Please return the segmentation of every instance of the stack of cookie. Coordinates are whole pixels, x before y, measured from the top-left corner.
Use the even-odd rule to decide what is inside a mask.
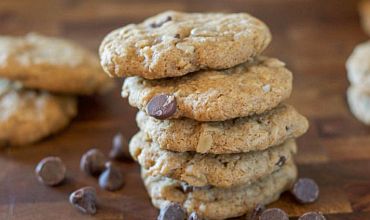
[[[142,176],[154,206],[161,209],[160,219],[166,219],[170,214],[184,219],[185,213],[208,219],[220,219],[240,216],[250,211],[258,204],[267,204],[273,201],[295,181],[297,173],[293,158],[296,148],[294,139],[306,132],[308,125],[306,118],[299,114],[292,106],[282,103],[291,95],[292,85],[292,75],[278,59],[260,56],[271,40],[269,29],[263,22],[245,13],[233,14],[209,13],[184,13],[169,11],[150,18],[140,24],[132,24],[111,32],[104,40],[100,48],[101,65],[110,76],[129,76],[124,82],[122,96],[128,98],[131,105],[138,108],[137,121],[140,131],[130,140],[130,152],[142,167]]]
[[[351,84],[347,91],[347,96],[348,102],[350,109],[353,114],[357,119],[365,124],[370,125],[370,59],[369,61],[370,53],[370,41],[368,41],[357,45],[347,61],[346,66],[349,80]],[[361,1],[360,8],[360,13],[362,20],[362,26],[366,33],[370,34],[370,0]]]
[[[77,113],[77,102],[74,95],[87,95],[97,92],[103,92],[113,88],[113,81],[102,74],[98,58],[92,53],[69,41],[55,38],[46,37],[36,34],[29,34],[23,37],[0,36],[0,147],[7,146],[30,144],[58,131],[68,125],[70,121]]]

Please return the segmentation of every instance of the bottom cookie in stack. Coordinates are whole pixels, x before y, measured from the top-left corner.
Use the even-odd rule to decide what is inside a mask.
[[[363,89],[360,87],[352,86],[348,89],[347,93],[348,103],[351,111],[356,118],[362,122],[368,125],[370,125],[370,92]]]
[[[25,89],[18,83],[16,83],[6,80],[0,78],[0,147],[29,144],[57,132],[67,126],[72,118],[77,115],[77,102],[75,98],[70,96],[56,95],[51,94],[45,91],[40,91]]]
[[[206,219],[223,219],[240,216],[249,212],[255,208],[257,204],[268,204],[278,199],[281,193],[289,189],[293,184],[297,176],[297,170],[294,163],[287,163],[280,169],[274,172],[270,175],[265,176],[250,184],[245,184],[233,187],[224,188],[218,187],[184,187],[184,182],[179,181],[166,177],[148,175],[145,169],[142,169],[142,176],[143,180],[154,206],[160,209],[172,202],[181,204],[187,213],[196,212],[199,217]]]

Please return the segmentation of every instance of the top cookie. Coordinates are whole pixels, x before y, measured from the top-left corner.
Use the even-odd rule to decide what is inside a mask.
[[[47,37],[36,34],[29,34],[23,37],[18,37],[0,36],[0,76],[15,81],[20,81],[24,87],[51,91],[61,93],[79,94],[84,95],[91,94],[97,92],[105,92],[113,87],[113,81],[106,76],[100,66],[99,60],[95,54],[69,41],[57,38]]]
[[[356,47],[351,55],[348,59],[346,65],[348,73],[348,77],[351,83],[352,84],[358,87],[361,87],[363,90],[370,91],[370,59],[369,61],[370,53],[370,41],[368,41],[356,46]]]
[[[171,11],[167,11],[150,18],[139,24],[131,24],[113,31],[105,37],[100,47],[100,53],[101,63],[105,71],[112,76],[140,76],[149,79],[154,79],[179,76],[202,69],[225,69],[247,61],[250,58],[259,54],[267,47],[271,40],[271,35],[269,29],[264,23],[248,14],[244,13],[227,14],[221,13],[186,13]]]
[[[262,113],[275,107],[290,96],[292,88],[292,75],[290,71],[285,68],[285,64],[275,58],[257,57],[256,59],[226,70],[211,70],[201,71],[177,78],[154,80],[146,80],[140,77],[130,77],[125,80],[123,87],[122,96],[129,98],[129,103],[150,115],[160,119],[185,117],[194,119],[198,121],[223,121],[229,119]]]

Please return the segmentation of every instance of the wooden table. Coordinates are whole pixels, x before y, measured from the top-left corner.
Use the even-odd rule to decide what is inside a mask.
[[[0,34],[24,34],[30,31],[36,31],[44,34],[61,36],[73,39],[90,48],[96,50],[104,35],[113,29],[131,22],[138,22],[146,17],[167,9],[190,11],[247,11],[264,20],[271,28],[273,35],[273,42],[266,53],[282,59],[295,74],[293,95],[289,102],[296,106],[299,111],[309,117],[311,125],[309,132],[303,137],[299,139],[300,151],[296,158],[299,165],[300,176],[314,178],[320,186],[321,196],[317,203],[303,206],[296,204],[288,194],[283,195],[282,199],[271,206],[284,208],[293,218],[309,210],[323,211],[329,219],[352,219],[363,220],[370,219],[370,129],[355,120],[348,110],[345,95],[348,85],[344,63],[356,44],[368,38],[360,28],[357,12],[357,2],[346,0],[303,0],[299,1],[287,0],[244,0],[201,1],[197,0],[181,1],[122,1],[32,0],[26,1],[0,0]],[[97,147],[107,153],[111,145],[111,137],[120,130],[129,138],[137,131],[134,119],[136,109],[128,106],[127,101],[119,98],[121,80],[117,80],[117,90],[106,96],[80,98],[79,115],[68,128],[59,134],[31,146],[3,151],[0,155],[0,219],[155,219],[158,213],[151,205],[140,179],[138,165],[134,163],[121,164],[127,183],[121,191],[114,193],[98,190],[100,200],[99,213],[94,217],[82,215],[67,203],[68,194],[80,187],[91,185],[98,188],[96,179],[87,176],[79,171],[79,158],[88,148]],[[49,188],[38,183],[34,175],[34,167],[41,158],[51,155],[58,155],[66,162],[68,169],[68,180],[61,187]]]

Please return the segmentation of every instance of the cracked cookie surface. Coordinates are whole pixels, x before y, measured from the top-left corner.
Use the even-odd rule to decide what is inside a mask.
[[[131,24],[113,31],[105,37],[100,47],[100,57],[103,68],[110,76],[140,76],[149,79],[154,79],[179,76],[202,69],[225,69],[247,61],[252,57],[258,55],[267,47],[271,40],[271,35],[267,26],[261,21],[245,13],[226,14],[220,13],[185,13],[173,11],[167,11],[147,19],[141,24]]]
[[[169,118],[178,118],[185,117],[194,119],[198,121],[223,121],[229,119],[263,113],[275,107],[290,96],[292,88],[292,74],[289,70],[285,68],[285,64],[275,58],[259,57],[254,60],[226,70],[206,70],[193,73],[184,76],[169,79],[147,80],[140,77],[128,77],[123,84],[122,97],[128,97],[130,105],[148,113],[147,108],[148,103],[156,96],[163,94],[169,94],[175,98],[176,102],[176,110]]]
[[[21,37],[0,36],[0,76],[15,81],[21,82],[24,87],[28,88],[45,90],[60,93],[78,94],[85,95],[96,93],[102,93],[113,88],[114,84],[113,80],[108,77],[101,68],[98,57],[93,53],[70,41],[58,38],[42,36],[42,35],[32,33]]]
[[[249,184],[262,177],[269,175],[280,168],[286,163],[292,162],[294,153],[296,152],[296,145],[294,140],[289,140],[282,145],[271,147],[263,151],[256,151],[247,153],[229,154],[222,154],[218,155],[212,154],[202,154],[190,152],[179,153],[160,149],[156,143],[146,139],[145,134],[139,131],[132,139],[129,146],[132,157],[139,162],[142,167],[147,170],[147,175],[159,175],[182,181],[192,186],[201,187],[205,186],[228,187],[233,187],[244,184]]]
[[[354,50],[348,59],[346,65],[348,76],[348,78],[352,85],[359,87],[370,92],[370,59],[369,61],[370,53],[370,41],[367,41],[356,46]]]
[[[267,112],[257,115],[218,122],[200,122],[190,119],[159,120],[149,116],[145,113],[141,111],[137,114],[136,119],[138,126],[151,139],[158,144],[161,149],[179,152],[192,151],[203,153],[221,154],[246,152],[258,150],[263,150],[271,146],[279,145],[288,139],[299,137],[307,131],[308,127],[308,123],[307,119],[296,111],[292,106],[286,104],[282,104],[277,107]]]
[[[67,126],[72,118],[77,114],[77,100],[73,97],[58,95],[53,95],[47,92],[38,92],[21,88],[20,84],[15,84],[8,81],[0,79],[0,147],[29,144],[37,141],[49,135],[57,132]]]
[[[353,114],[357,119],[365,124],[370,125],[370,92],[355,86],[352,86],[348,88],[347,94],[347,98],[350,109]]]
[[[184,190],[182,182],[165,177],[147,175],[145,170],[142,168],[142,177],[153,204],[157,208],[164,208],[169,202],[175,202],[181,205],[189,214],[194,211],[202,218],[207,219],[226,219],[243,215],[253,210],[257,204],[268,204],[278,199],[281,193],[290,188],[294,182],[297,176],[297,171],[294,164],[286,164],[282,168],[268,176],[264,177],[249,185],[248,184],[235,187],[224,188],[212,187],[193,187],[190,189]]]

